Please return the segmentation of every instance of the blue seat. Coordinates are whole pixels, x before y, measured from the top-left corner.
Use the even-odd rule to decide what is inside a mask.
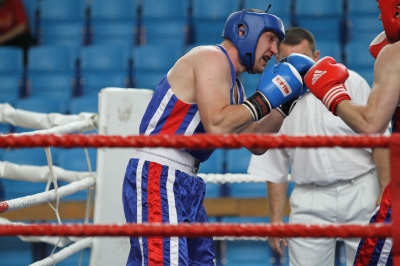
[[[66,73],[67,74],[61,73],[51,74],[51,75],[44,73],[29,73],[29,97],[54,97],[62,99],[69,101],[72,96],[76,81],[74,75]]]
[[[20,86],[21,78],[19,75],[13,74],[9,74],[7,75],[0,75],[0,98],[1,103],[3,103],[7,102],[11,105],[14,106],[15,103],[19,97],[19,90]]]
[[[334,17],[339,17],[342,13],[342,2],[340,1],[322,1],[306,0],[302,0],[300,1],[296,1],[296,14],[299,16],[307,16],[320,17],[320,18],[333,16]]]
[[[264,11],[268,8],[268,4],[271,4],[271,8],[269,10],[270,13],[278,16],[282,20],[284,24],[286,24],[289,17],[290,11],[290,1],[288,0],[272,0],[265,2],[267,1],[259,0],[245,0],[244,3],[244,9],[249,9],[253,8],[256,9],[260,9]]]
[[[100,73],[100,71],[96,73],[94,72],[83,72],[81,80],[82,92],[81,96],[97,96],[99,92],[103,89],[107,87],[114,87],[123,88],[127,87],[127,76],[123,72],[119,73]]]
[[[227,152],[223,149],[216,149],[210,157],[209,159],[204,162],[200,164],[199,173],[212,174],[220,174],[224,173],[224,166],[223,166],[225,159],[225,152]]]
[[[42,148],[20,148],[18,149],[9,149],[5,150],[3,156],[3,160],[13,163],[21,165],[26,165],[43,166],[47,165],[47,161],[44,149]],[[5,195],[5,199],[12,199],[46,191],[45,190],[46,183],[42,182],[36,183],[32,182],[3,179],[2,182],[4,187]]]
[[[76,66],[77,50],[68,46],[56,45],[43,45],[41,46],[36,46],[29,49],[28,55],[29,59],[28,64],[28,73],[44,73],[48,74],[57,73],[66,73],[70,74],[74,73]]]
[[[227,265],[231,265],[235,266],[244,265],[254,266],[265,265],[288,265],[288,251],[285,247],[285,256],[281,258],[270,247],[268,241],[264,240],[225,240],[226,246],[226,257],[222,259],[226,259]],[[269,217],[223,217],[220,222],[233,223],[269,223]]]
[[[44,23],[44,21],[41,25],[40,32],[41,36],[39,40],[40,45],[53,45],[51,44],[60,45],[68,45],[76,48],[82,46],[84,42],[84,25],[80,22],[56,23],[49,22]]]
[[[341,62],[341,48],[339,43],[337,42],[327,41],[321,40],[323,41],[318,41],[316,44],[317,47],[316,47],[320,52],[320,58],[321,58],[325,56],[330,56],[336,59],[337,62]]]
[[[69,109],[69,113],[74,114],[78,114],[82,112],[98,113],[98,97],[93,95],[89,95],[91,96],[84,96],[72,98],[70,102]]]
[[[161,21],[170,20],[175,20],[185,21],[188,16],[188,0],[171,0],[167,1],[151,0],[147,0],[142,2],[142,18],[145,23],[148,20],[157,20]]]
[[[130,57],[131,48],[121,45],[94,45],[90,46],[82,47],[80,54],[80,73],[81,79],[80,83],[82,87],[82,95],[89,94],[94,91],[96,92],[105,87],[125,87],[124,83],[126,78],[128,77],[128,64]]]
[[[7,265],[11,266],[24,265],[28,265],[32,263],[32,243],[26,242],[23,241],[16,236],[10,237],[12,236],[4,236],[0,238],[0,255],[3,261],[7,262]]]
[[[71,149],[59,149],[58,154],[58,159],[56,165],[64,169],[72,171],[89,171],[89,165],[90,164],[91,169],[94,173],[96,169],[97,153],[97,149],[93,148],[88,148],[87,150],[89,158],[89,163],[87,160],[85,150],[81,148],[73,148]],[[63,199],[65,200],[87,200],[87,193],[85,189],[74,194],[68,196]],[[61,181],[60,184],[62,186],[68,184],[64,181]]]
[[[226,160],[227,164],[227,172],[230,173],[247,173],[247,169],[250,161],[251,155],[250,151],[249,151],[245,148],[240,148],[238,149],[231,149],[227,150],[227,156]]]
[[[373,17],[374,17],[376,20],[379,15],[380,12],[375,1],[363,1],[362,5],[359,2],[355,1],[347,1],[348,3],[348,11],[351,18],[354,15],[361,15]]]
[[[40,0],[40,18],[42,23],[52,22],[53,23],[78,22],[83,23],[85,18],[86,6],[86,1],[78,0],[70,0],[66,1],[62,0]]]
[[[373,58],[369,52],[369,43],[362,41],[355,40],[350,42],[346,45],[346,53],[347,57],[346,66],[351,69],[358,69],[362,68],[373,69],[374,63],[375,63],[375,59]]]
[[[194,36],[195,42],[212,44],[221,43],[223,40],[221,36],[226,20],[231,13],[239,10],[239,0],[221,0],[217,1],[209,0],[205,0],[201,1],[193,1],[193,16]]]
[[[241,183],[232,183],[230,186],[230,196],[236,198],[267,198],[267,186],[265,182],[245,182]]]
[[[163,45],[165,46],[152,45],[148,45],[135,47],[132,52],[133,64],[133,74],[135,81],[135,86],[138,88],[142,88],[155,89],[162,78],[166,75],[168,71],[174,64],[178,60],[182,53],[182,51],[180,51],[173,45]]]
[[[364,41],[368,44],[380,33],[383,31],[383,27],[381,21],[378,20],[377,16],[369,16],[361,14],[362,15],[351,15],[350,18],[351,22],[352,41]]]
[[[316,23],[316,17],[310,16],[305,16],[303,17],[299,17],[298,20],[299,26],[304,28],[312,32],[318,45],[319,41],[329,41],[337,43],[339,42],[340,26],[339,28],[340,22],[340,17],[326,17],[318,18],[318,23]],[[335,0],[331,2],[336,2]]]
[[[57,152],[57,165],[62,168],[67,170],[76,171],[89,171],[89,166],[86,157],[85,150],[82,148],[73,148],[69,149],[59,149]],[[92,171],[96,171],[97,152],[97,148],[88,148],[89,161],[91,165]]]
[[[66,102],[61,99],[57,98],[49,97],[45,97],[39,96],[41,97],[30,97],[18,99],[15,106],[16,108],[29,111],[44,113],[58,113],[65,114],[67,109]]]
[[[163,21],[153,20],[143,21],[143,25],[145,40],[145,44],[152,45],[156,45],[161,43],[164,45],[171,45],[175,46],[177,50],[183,51],[183,48],[185,44],[186,36],[186,22],[182,20],[174,20],[176,21],[170,20]]]
[[[0,75],[11,74],[17,74],[22,75],[23,65],[23,50],[19,48],[10,46],[1,46],[0,49]]]
[[[92,32],[93,44],[109,44],[113,45],[118,44],[123,44],[126,46],[134,46],[134,37],[135,29],[134,21],[113,22],[105,21],[99,20],[101,21],[94,21],[92,24]]]
[[[177,50],[173,45],[165,45],[161,46],[157,45],[145,45],[135,47],[132,52],[132,57],[134,61],[134,69],[137,70],[167,71],[172,67],[182,54],[182,52]]]
[[[136,1],[128,0],[117,0],[119,1],[111,0],[93,0],[90,5],[91,11],[91,19],[93,22],[99,20],[107,21],[111,22],[122,21],[134,21],[137,16],[137,6]]]
[[[239,11],[240,3],[238,0],[220,0],[216,1],[210,0],[203,0],[201,1],[193,1],[193,18],[196,20],[202,19],[203,20],[221,20],[225,21],[232,12]],[[221,30],[222,32],[222,27]]]

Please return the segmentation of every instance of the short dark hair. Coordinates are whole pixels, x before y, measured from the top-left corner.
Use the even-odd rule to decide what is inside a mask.
[[[294,27],[287,29],[285,32],[285,37],[284,39],[281,43],[288,45],[293,46],[300,44],[303,40],[307,40],[313,53],[316,51],[316,44],[315,39],[312,33],[309,31],[303,28],[299,27]]]

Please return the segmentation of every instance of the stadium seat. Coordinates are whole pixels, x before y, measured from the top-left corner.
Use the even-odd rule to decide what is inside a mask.
[[[133,51],[134,69],[137,70],[168,71],[172,67],[182,54],[182,52],[177,50],[173,45],[165,45],[161,46],[157,45],[146,45],[142,46],[134,47]]]
[[[337,42],[327,41],[321,40],[323,41],[317,41],[316,44],[316,49],[320,51],[320,58],[324,57],[325,56],[330,56],[336,59],[337,62],[341,62],[341,48],[339,43]]]
[[[118,44],[123,44],[126,46],[134,46],[134,38],[135,30],[134,20],[126,22],[113,22],[113,23],[101,21],[94,21],[92,25],[92,32],[93,44],[102,44],[100,45],[109,44],[113,45]]]
[[[35,112],[47,114],[52,113],[58,113],[65,114],[67,111],[68,101],[59,97],[54,97],[43,95],[39,96],[33,96],[25,98],[18,99],[14,107],[22,110]],[[20,127],[22,126],[15,126],[13,130],[17,133],[25,132],[35,130],[35,129]]]
[[[376,1],[363,1],[362,5],[359,2],[355,1],[347,1],[348,5],[348,9],[350,17],[353,15],[362,15],[366,16],[373,17],[376,19],[378,18],[380,12],[377,6],[377,5]]]
[[[17,74],[22,75],[23,65],[23,50],[19,48],[10,46],[1,46],[0,49],[0,75],[13,74]]]
[[[55,23],[78,22],[83,23],[85,18],[86,6],[86,1],[78,0],[70,0],[66,1],[62,0],[40,0],[40,18],[42,23],[46,23],[48,22]]]
[[[212,44],[219,43],[223,40],[221,36],[226,20],[231,13],[239,10],[239,0],[220,0],[216,1],[212,0],[203,0],[199,1],[197,0],[193,2],[193,16],[194,36],[195,42]]]
[[[354,15],[350,15],[351,25],[352,38],[350,39],[353,41],[363,41],[367,44],[370,45],[369,44],[377,35],[383,31],[383,27],[381,21],[378,20],[377,16],[375,16],[369,15],[369,16],[361,14],[362,15],[356,15],[352,14]]]
[[[4,103],[6,102],[13,106],[19,97],[19,92],[21,80],[21,77],[18,75],[12,74],[9,74],[5,75],[0,75],[0,103]]]
[[[17,164],[26,165],[44,166],[47,165],[47,161],[44,149],[42,148],[20,148],[16,149],[5,149],[2,160]],[[42,182],[37,183],[25,181],[10,180],[6,178],[1,180],[4,186],[5,196],[6,199],[12,199],[38,193],[45,191],[46,183]]]
[[[85,150],[82,148],[72,148],[70,149],[59,149],[57,153],[57,165],[67,170],[76,171],[89,171],[89,166],[86,157]],[[97,148],[88,148],[89,161],[92,169],[92,171],[96,171],[97,152]]]
[[[148,44],[150,45],[139,46],[135,47],[132,52],[133,64],[133,72],[135,83],[137,88],[146,88],[154,90],[163,77],[167,74],[168,70],[172,67],[182,54],[182,51],[180,51],[173,45],[165,45],[161,46]]]
[[[128,76],[128,63],[130,56],[131,47],[127,47],[122,45],[90,45],[82,48],[80,54],[80,78],[81,76],[80,84],[82,87],[82,95],[85,95],[98,92],[105,87],[125,87],[125,80]]]
[[[227,150],[227,156],[226,161],[227,159],[227,173],[247,173],[247,169],[250,161],[251,155],[250,151],[249,151],[245,148],[240,148],[236,149],[231,149]]]
[[[44,73],[48,74],[57,73],[64,73],[73,74],[76,66],[77,50],[72,48],[68,46],[54,45],[43,45],[41,46],[37,46],[30,48],[28,54],[29,58],[28,67],[28,73]]]
[[[32,243],[26,242],[23,241],[16,236],[2,236],[0,240],[0,256],[2,257],[2,261],[6,262],[6,265],[10,266],[27,265],[31,264],[33,262],[32,259],[31,248],[32,250]]]
[[[358,69],[362,68],[373,69],[374,63],[375,63],[375,59],[370,55],[369,50],[369,41],[368,43],[363,41],[355,40],[350,42],[346,45],[346,66],[351,69]]]
[[[224,163],[226,155],[226,150],[222,149],[216,149],[210,157],[209,159],[204,162],[200,164],[199,173],[211,174],[213,173],[217,174],[221,174],[224,173]]]
[[[55,97],[61,99],[63,99],[68,102],[72,96],[73,90],[76,82],[75,78],[73,74],[63,73],[59,74],[59,73],[49,75],[45,73],[30,73],[28,86],[29,92],[29,97]]]
[[[188,16],[188,0],[171,0],[167,1],[151,0],[147,0],[142,2],[142,18],[145,23],[148,20],[157,20],[161,21],[170,20],[175,20],[185,21]]]
[[[284,24],[288,23],[288,20],[290,12],[290,1],[288,0],[271,0],[267,1],[261,0],[244,0],[244,9],[252,9],[250,8],[260,9],[264,11],[267,9],[269,4],[271,4],[269,11],[271,13],[278,16],[282,20]]]
[[[311,16],[315,18],[320,18],[322,19],[328,17],[339,17],[342,13],[342,1],[324,1],[304,0],[296,1],[296,14],[301,17],[307,17]]]
[[[91,19],[94,23],[94,21],[115,22],[120,21],[135,21],[137,13],[136,1],[128,0],[117,0],[119,1],[111,0],[93,0],[90,5],[91,13]]]
[[[112,87],[125,88],[127,83],[127,78],[126,74],[120,73],[107,73],[83,72],[81,80],[81,85],[83,89],[82,92],[82,96],[97,96],[99,92],[103,89],[108,87]]]
[[[264,265],[279,266],[289,266],[288,256],[288,252],[287,247],[283,250],[285,255],[281,257],[272,250],[269,245],[268,241],[264,240],[226,240],[226,257],[222,259],[226,260],[226,265],[233,266],[245,265],[248,266],[259,266]],[[269,217],[223,217],[220,222],[229,223],[252,223],[256,224],[261,223],[269,223]],[[283,220],[287,222],[287,217]]]
[[[84,112],[94,113],[98,113],[98,102],[99,100],[97,95],[92,95],[88,96],[84,96],[72,98],[70,102],[69,109],[69,113],[72,114],[78,114]]]
[[[310,16],[304,16],[297,19],[300,27],[307,28],[305,29],[309,30],[314,36],[318,46],[319,41],[329,41],[339,43],[340,25],[340,16],[332,17],[322,17],[322,18]],[[336,2],[335,0],[331,2]]]
[[[163,21],[151,20],[143,22],[143,31],[145,38],[145,44],[150,45],[156,45],[160,44],[167,45],[171,45],[175,46],[177,50],[183,51],[185,43],[185,36],[187,27],[186,26],[186,22],[182,20],[178,20],[174,21],[170,20]]]
[[[40,45],[68,45],[77,48],[83,45],[84,26],[79,22],[71,22],[65,23],[60,24],[54,23],[42,23],[40,30],[41,36],[39,42]]]

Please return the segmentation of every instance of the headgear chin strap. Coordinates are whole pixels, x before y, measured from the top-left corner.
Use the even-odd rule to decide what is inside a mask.
[[[396,42],[400,40],[400,0],[378,0],[379,6],[379,8],[381,12],[381,16],[383,27],[385,31],[387,40],[390,42]]]
[[[259,37],[264,31],[270,31],[278,36],[279,41],[282,41],[285,37],[285,33],[284,26],[280,18],[274,15],[267,13],[261,13],[242,10],[242,11],[235,12],[230,15],[227,20],[222,35],[223,37],[229,39],[235,46],[238,50],[240,62],[245,66],[248,73],[254,74],[253,68],[255,61],[255,52]],[[238,35],[240,31],[242,35]]]

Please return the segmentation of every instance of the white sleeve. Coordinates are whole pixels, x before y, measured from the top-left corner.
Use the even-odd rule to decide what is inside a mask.
[[[252,155],[250,161],[248,169],[248,173],[271,182],[276,183],[283,183],[288,182],[289,164],[289,159],[287,153],[282,149],[270,149],[262,155]]]

